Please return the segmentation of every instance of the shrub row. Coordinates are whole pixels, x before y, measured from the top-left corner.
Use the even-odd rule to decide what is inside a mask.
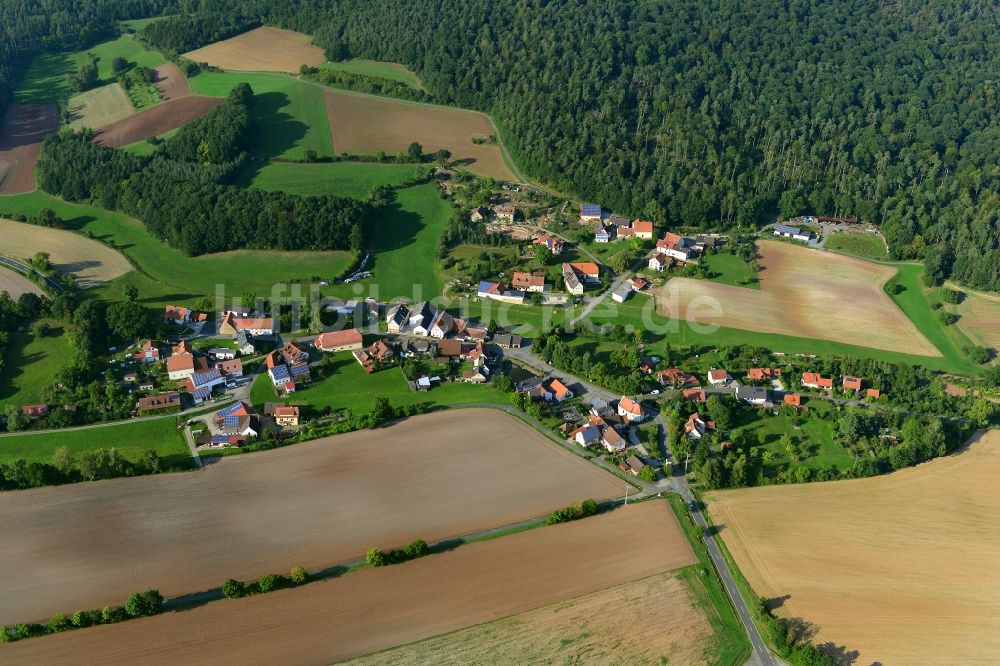
[[[78,610],[68,617],[59,612],[47,623],[18,624],[11,628],[0,626],[0,642],[9,642],[39,636],[104,624],[112,624],[131,619],[155,615],[161,612],[164,599],[157,590],[149,589],[143,592],[131,594],[122,607],[106,607],[102,609]]]
[[[226,580],[222,586],[222,593],[225,598],[233,599],[265,593],[276,590],[305,584],[310,578],[304,567],[296,566],[291,571],[288,577],[275,574],[265,574],[255,581],[246,583],[233,579]]]
[[[595,500],[589,499],[579,504],[575,504],[564,508],[553,511],[547,519],[549,525],[575,520],[593,515],[598,512],[598,506]]]
[[[377,547],[373,547],[367,552],[366,559],[368,565],[374,567],[378,567],[401,563],[407,561],[421,557],[429,553],[429,549],[427,543],[421,539],[417,539],[412,542],[402,549],[393,549],[389,551],[381,551]]]

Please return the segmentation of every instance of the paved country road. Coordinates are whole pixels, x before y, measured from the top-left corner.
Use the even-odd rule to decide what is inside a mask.
[[[52,289],[59,293],[65,292],[65,287],[57,281],[37,271],[33,268],[11,258],[0,256],[0,263],[23,275],[30,278],[31,275],[36,273],[45,280],[46,284]]]

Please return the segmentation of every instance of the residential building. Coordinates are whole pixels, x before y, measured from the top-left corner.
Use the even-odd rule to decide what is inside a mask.
[[[181,407],[181,394],[176,391],[140,398],[137,402],[137,412],[142,413]]]
[[[795,227],[786,225],[776,225],[774,228],[774,235],[779,236],[786,237],[805,242],[812,240],[813,236],[812,232]]]
[[[627,228],[631,227],[632,221],[630,218],[619,215],[611,214],[608,219],[608,224],[613,226],[616,228]]]
[[[601,440],[601,430],[596,426],[589,423],[578,428],[570,433],[570,438],[583,447],[588,447],[596,443]]]
[[[771,403],[768,390],[758,386],[749,385],[747,386],[739,386],[736,391],[736,398],[749,404],[761,406],[769,406]]]
[[[308,352],[300,348],[291,341],[286,341],[281,348],[280,352],[285,363],[289,365],[301,360],[306,360],[310,357]]]
[[[634,455],[629,455],[619,464],[619,468],[626,472],[630,473],[635,476],[638,476],[645,465],[641,460]]]
[[[511,205],[500,205],[495,207],[494,211],[498,220],[506,222],[513,223],[517,212],[515,207]]]
[[[277,425],[283,427],[298,427],[300,424],[300,411],[298,406],[288,406],[282,405],[274,408],[273,413],[273,417]]]
[[[773,380],[781,377],[781,370],[777,368],[752,368],[748,370],[747,375],[750,381],[758,381]]]
[[[641,291],[648,286],[648,282],[642,278],[637,275],[632,277],[629,283],[631,287],[634,291]]]
[[[245,401],[239,401],[224,408],[213,415],[213,419],[217,428],[227,435],[238,435],[244,437],[257,437],[260,431],[259,419],[250,404]]]
[[[657,252],[679,261],[686,262],[697,255],[696,243],[693,239],[681,236],[675,233],[667,232],[662,240],[657,242]]]
[[[676,387],[674,388],[697,387],[701,386],[699,380],[694,376],[686,373],[678,368],[669,368],[658,371],[657,375],[661,384]]]
[[[360,350],[363,345],[363,338],[361,332],[355,328],[337,331],[324,332],[314,340],[314,346],[322,352],[335,352]]]
[[[807,372],[802,374],[801,383],[803,387],[818,389],[833,389],[833,382],[832,378],[826,378],[817,373]]]
[[[473,209],[470,214],[470,220],[473,222],[478,222],[484,220],[487,216],[490,210],[482,206],[480,206]]]
[[[514,272],[511,281],[511,285],[514,289],[534,293],[542,293],[545,289],[545,279],[544,274],[540,273]]]
[[[164,309],[164,321],[179,324],[185,324],[191,322],[203,322],[207,320],[207,314],[194,311],[186,307],[169,305]]]
[[[879,389],[869,388],[866,392],[866,398],[876,399],[881,397],[881,393]]]
[[[237,378],[243,376],[243,369],[242,360],[238,358],[233,358],[216,363],[216,369],[220,370],[227,378]]]
[[[668,268],[671,261],[671,259],[665,255],[657,253],[650,257],[648,264],[648,269],[657,272],[662,272]]]
[[[256,346],[253,340],[253,336],[248,331],[242,330],[237,332],[235,339],[238,348],[241,354],[248,355],[256,354]]]
[[[801,397],[799,394],[787,393],[783,395],[783,404],[787,405],[791,405],[797,407],[801,407]]]
[[[376,368],[392,361],[394,354],[392,348],[383,340],[377,340],[367,348],[352,352],[355,358],[369,374],[375,371]]]
[[[48,404],[33,404],[23,406],[21,410],[22,414],[29,417],[35,418],[46,415],[48,412]]]
[[[549,249],[553,256],[561,255],[564,245],[563,239],[551,234],[545,234],[533,240],[533,243],[543,245]]]
[[[187,352],[186,353],[174,354],[167,358],[167,365],[168,378],[173,381],[178,381],[190,378],[195,371],[195,365],[193,353]]]
[[[564,263],[562,266],[562,272],[565,288],[567,292],[573,295],[582,295],[584,292],[584,286],[569,263]]]
[[[595,204],[581,204],[580,209],[580,219],[584,222],[599,222],[602,218],[602,210],[600,206]]]
[[[637,423],[643,421],[646,417],[645,412],[639,402],[628,396],[624,396],[619,400],[617,412],[620,417],[627,423]]]
[[[710,432],[715,432],[716,426],[714,421],[708,421],[702,418],[697,411],[689,416],[688,420],[685,422],[684,429],[689,438],[696,440],[700,439]]]
[[[442,339],[449,335],[454,329],[454,318],[450,314],[443,310],[439,310],[433,320],[428,332],[430,336],[436,339]]]
[[[493,343],[502,349],[518,349],[521,347],[523,340],[522,336],[515,334],[500,334],[494,336]]]
[[[605,427],[601,437],[601,441],[608,453],[617,454],[624,452],[627,447],[627,441],[612,427]]]
[[[706,390],[699,388],[693,388],[691,389],[684,389],[682,392],[683,398],[688,401],[697,403],[702,402],[706,402],[707,398]]]
[[[207,354],[216,360],[226,360],[235,359],[238,353],[236,349],[221,347],[211,347],[206,352]]]
[[[236,313],[231,311],[226,311],[220,320],[219,329],[219,335],[230,335],[235,337],[239,331],[245,331],[253,336],[266,335],[272,335],[274,331],[273,319],[269,317],[257,317],[241,316]]]
[[[594,241],[598,243],[609,243],[617,237],[615,226],[607,227],[600,225],[594,235]]]
[[[143,363],[154,363],[161,360],[163,343],[153,340],[147,340],[141,347],[137,353],[133,355],[134,360]]]
[[[631,225],[631,229],[636,237],[646,240],[652,240],[654,235],[654,224],[650,221],[646,221],[639,219],[635,219]]]
[[[549,390],[551,391],[552,395],[556,402],[562,402],[575,396],[573,395],[575,394],[558,379],[552,379],[549,385]]]
[[[842,385],[845,390],[859,391],[862,389],[864,380],[861,378],[849,376],[843,376],[842,381]]]
[[[728,385],[732,380],[732,378],[726,370],[722,369],[710,370],[708,374],[708,381],[713,386]]]
[[[389,333],[397,334],[403,331],[404,327],[408,324],[410,312],[406,305],[402,304],[396,304],[387,311],[386,315],[387,329]]]
[[[580,276],[583,281],[590,283],[595,283],[599,281],[600,271],[598,264],[591,262],[573,262],[568,265]]]
[[[526,292],[512,289],[508,290],[502,282],[483,281],[479,283],[477,290],[477,295],[481,298],[487,298],[498,301],[511,303],[520,305],[523,304]]]

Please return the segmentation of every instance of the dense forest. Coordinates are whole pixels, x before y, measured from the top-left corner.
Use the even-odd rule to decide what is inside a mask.
[[[693,226],[750,226],[777,214],[816,213],[854,217],[881,223],[896,258],[926,259],[935,280],[949,276],[975,287],[1000,290],[1000,97],[995,76],[1000,69],[1000,13],[992,0],[961,3],[869,0],[763,2],[671,0],[659,3],[510,0],[429,0],[418,4],[387,0],[306,0],[292,4],[261,0],[235,0],[225,10],[243,22],[257,21],[309,32],[331,57],[357,56],[402,62],[416,71],[435,100],[492,112],[519,164],[531,176],[624,213]],[[163,42],[194,33],[191,22],[182,17],[157,28]],[[212,16],[218,7],[206,0],[189,3],[189,14]]]
[[[246,248],[293,250],[361,249],[370,206],[360,201],[332,196],[298,196],[237,187],[227,183],[246,166],[256,134],[250,111],[254,97],[249,85],[243,83],[231,92],[227,101],[196,122],[185,127],[150,156],[140,156],[94,144],[92,132],[62,132],[45,140],[36,171],[40,188],[71,201],[92,201],[109,210],[118,210],[141,219],[155,236],[189,253],[198,254]]]

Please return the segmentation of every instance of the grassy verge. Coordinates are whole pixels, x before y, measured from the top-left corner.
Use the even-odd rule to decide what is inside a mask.
[[[390,164],[355,162],[342,162],[311,164],[274,162],[266,165],[247,176],[242,184],[269,191],[281,191],[297,195],[321,195],[326,194],[350,197],[363,200],[378,186],[397,186],[416,177],[419,164]]]
[[[7,463],[22,458],[29,462],[51,462],[56,449],[65,445],[74,454],[101,448],[108,449],[115,447],[125,458],[137,462],[145,451],[152,449],[169,465],[183,464],[190,459],[190,453],[181,433],[177,428],[174,418],[161,418],[153,420],[129,422],[118,425],[52,432],[19,434],[0,437],[0,462]]]
[[[667,499],[700,563],[679,570],[679,574],[688,586],[697,604],[705,613],[714,633],[716,653],[708,658],[709,663],[720,664],[742,664],[750,654],[751,647],[745,631],[737,616],[733,607],[712,564],[699,527],[694,524],[683,500],[678,494],[668,494]]]

